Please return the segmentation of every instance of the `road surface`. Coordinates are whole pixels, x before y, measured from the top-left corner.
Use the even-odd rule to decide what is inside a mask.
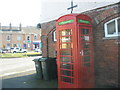
[[[35,66],[34,61],[31,61],[36,58],[40,58],[42,56],[36,56],[38,57],[33,57],[19,58],[15,58],[1,59],[2,63],[1,61],[0,68],[0,72],[2,72],[2,77],[5,76],[12,75],[13,74],[20,73],[28,71],[32,71],[35,70]]]
[[[41,80],[37,77],[36,72],[35,65],[34,61],[31,61],[36,58],[40,58],[42,56],[36,56],[38,57],[34,57],[20,58],[14,58],[4,59],[0,59],[0,77],[2,77],[2,79],[0,78],[1,79],[0,82],[0,89],[3,88],[57,88],[57,80],[53,80],[49,81]]]

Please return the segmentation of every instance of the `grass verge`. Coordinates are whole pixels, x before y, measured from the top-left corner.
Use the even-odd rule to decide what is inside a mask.
[[[29,52],[27,53],[0,53],[0,58],[18,58],[25,57],[36,56],[40,56],[41,54],[37,52]]]

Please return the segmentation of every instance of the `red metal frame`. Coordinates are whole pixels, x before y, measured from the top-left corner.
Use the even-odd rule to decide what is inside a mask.
[[[93,88],[94,86],[94,70],[93,53],[93,46],[92,29],[92,25],[91,20],[87,15],[81,14],[68,14],[70,15],[66,15],[59,18],[56,23],[57,37],[57,56],[58,74],[58,87],[61,88]],[[87,55],[82,55],[84,54],[89,54]],[[86,40],[86,41],[83,41],[83,39]],[[88,39],[90,41],[87,41]],[[68,50],[70,51],[67,51]]]

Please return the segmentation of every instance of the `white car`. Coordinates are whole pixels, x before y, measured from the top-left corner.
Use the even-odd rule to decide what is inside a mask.
[[[1,48],[0,53],[8,53],[8,49],[2,49]]]
[[[27,53],[27,50],[26,49],[16,48],[11,48],[11,52],[14,53]]]
[[[37,52],[41,52],[40,48],[35,48],[35,50],[33,51]]]

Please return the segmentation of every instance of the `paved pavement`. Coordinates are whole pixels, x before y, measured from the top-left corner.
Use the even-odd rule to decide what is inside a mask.
[[[35,65],[34,62],[32,61],[34,58],[38,58],[38,57],[29,57],[29,58],[14,58],[14,60],[12,58],[11,59],[2,59],[2,60],[0,60],[0,61],[2,61],[2,64],[0,65],[1,67],[0,73],[2,72],[2,75],[0,74],[0,78],[2,76],[2,88],[57,88],[57,79],[54,79],[54,80],[49,80],[49,81],[41,80],[37,77],[37,75],[36,75]]]
[[[2,86],[2,88],[57,88],[57,79],[47,81],[45,80],[40,80],[37,76],[35,71],[31,71],[27,72],[18,74],[11,75],[3,77]]]

